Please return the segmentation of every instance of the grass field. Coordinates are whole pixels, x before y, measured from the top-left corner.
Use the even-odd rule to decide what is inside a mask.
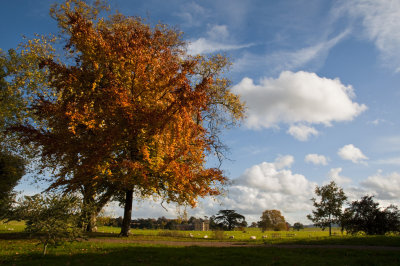
[[[132,230],[132,235],[128,239],[116,237],[120,228],[100,227],[98,233],[89,235],[90,239],[97,240],[67,243],[63,246],[49,249],[49,254],[44,257],[41,255],[42,247],[37,245],[38,241],[30,238],[23,232],[24,224],[14,222],[10,224],[0,224],[0,264],[15,265],[171,265],[271,265],[400,265],[400,250],[371,249],[325,248],[311,245],[354,245],[385,246],[400,247],[400,236],[355,237],[338,235],[330,238],[327,232],[316,229],[309,229],[298,232],[262,232],[256,229],[246,229],[246,232],[241,231],[225,232],[224,242],[228,241],[248,244],[250,247],[214,247],[165,245],[162,241],[186,241],[213,242],[221,240],[212,239],[213,232],[153,230]],[[301,246],[296,248],[278,247],[284,244],[305,244],[309,247]],[[155,242],[137,243],[130,243],[137,240],[150,240]],[[250,240],[250,236],[256,236],[257,240]],[[273,238],[271,234],[279,234],[281,235]],[[262,235],[267,235],[266,239],[262,240]],[[285,234],[296,234],[290,237]],[[193,233],[193,239],[188,235]],[[236,238],[228,239],[232,235]],[[277,244],[272,247],[268,244]],[[207,234],[209,238],[203,238]],[[119,242],[111,241],[118,239]],[[260,244],[255,246],[250,244]]]

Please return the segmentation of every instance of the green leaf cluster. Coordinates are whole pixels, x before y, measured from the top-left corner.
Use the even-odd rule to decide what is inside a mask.
[[[15,192],[13,192],[14,187],[18,184],[18,182],[22,177],[25,173],[25,162],[19,157],[3,151],[0,151],[0,220],[6,218],[13,202],[15,197]]]

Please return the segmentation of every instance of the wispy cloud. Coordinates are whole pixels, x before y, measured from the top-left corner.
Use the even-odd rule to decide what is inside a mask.
[[[382,152],[399,152],[400,150],[400,136],[399,136],[393,135],[395,136],[390,136],[380,137],[376,142],[374,145],[375,145],[375,150]]]
[[[400,157],[394,157],[392,158],[381,159],[374,162],[377,164],[388,165],[395,165],[400,166]]]
[[[391,123],[384,119],[374,119],[376,120],[368,121],[367,124],[377,126],[381,124],[386,123],[391,124]]]
[[[250,47],[254,44],[236,44],[232,37],[231,39],[230,34],[226,25],[213,25],[207,32],[206,37],[202,37],[197,39],[190,42],[188,48],[188,53],[193,55],[198,54],[204,54],[222,51],[236,50]]]
[[[328,54],[330,50],[342,40],[349,34],[350,30],[347,30],[334,37],[331,39],[318,43],[312,46],[303,48],[299,50],[293,51],[279,51],[275,53],[266,56],[266,61],[275,66],[274,71],[279,72],[283,70],[296,70],[302,67],[311,62],[316,61],[324,61]]]
[[[362,30],[363,36],[375,44],[378,50],[381,52],[382,58],[385,64],[393,68],[396,72],[400,72],[400,55],[398,51],[400,44],[400,1],[394,0],[353,0],[351,1],[340,1],[334,12],[340,15],[347,15],[355,21],[360,20],[362,25]]]
[[[208,39],[202,38],[192,41],[189,45],[188,49],[188,53],[193,55],[200,54],[204,54],[216,52],[221,51],[225,51],[236,50],[249,47],[253,45],[251,44],[246,44],[238,45],[220,42]]]
[[[206,8],[203,7],[197,3],[193,1],[189,1],[191,2],[186,2],[181,5],[179,11],[175,12],[175,15],[183,20],[185,26],[188,27],[199,26],[203,24],[204,20],[208,18],[210,15]]]
[[[254,68],[262,67],[269,70],[270,74],[275,74],[285,70],[289,70],[293,71],[298,70],[311,63],[319,64],[325,60],[330,50],[342,40],[350,33],[349,28],[331,39],[321,41],[313,45],[296,50],[288,51],[278,51],[268,54],[262,55],[250,53],[245,53],[242,57],[235,61],[233,69],[235,71],[241,71]]]

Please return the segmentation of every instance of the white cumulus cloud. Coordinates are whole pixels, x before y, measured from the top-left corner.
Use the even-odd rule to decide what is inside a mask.
[[[291,217],[295,217],[298,213],[303,212],[303,220],[305,216],[304,211],[309,211],[312,207],[310,198],[312,198],[314,189],[316,184],[312,183],[303,175],[294,173],[288,169],[292,162],[292,156],[279,157],[275,162],[264,162],[253,166],[249,168],[238,178],[234,180],[233,184],[229,189],[229,193],[227,197],[221,201],[223,204],[237,210],[241,213],[252,215],[261,215],[262,211],[269,209],[277,209],[282,211]]]
[[[345,160],[349,160],[353,162],[354,163],[365,163],[365,159],[366,161],[368,158],[368,157],[364,155],[360,149],[356,147],[352,144],[349,144],[344,146],[338,150],[338,154],[341,158]]]
[[[316,165],[327,165],[328,163],[328,158],[323,155],[315,154],[307,154],[305,157],[305,162],[310,163],[312,163]]]
[[[315,128],[303,125],[293,125],[288,129],[287,133],[291,135],[297,139],[301,141],[307,141],[311,135],[315,135],[315,136],[319,134],[317,130]]]
[[[277,169],[281,169],[286,167],[288,168],[292,167],[291,166],[294,162],[294,157],[290,155],[287,155],[283,156],[278,156],[275,161],[274,164],[274,165]]]
[[[255,84],[253,80],[246,77],[238,84],[232,88],[233,92],[240,94],[248,108],[246,125],[250,128],[266,128],[277,127],[282,123],[288,124],[293,127],[296,124],[322,124],[329,126],[333,122],[348,121],[353,119],[367,109],[366,105],[353,102],[354,92],[351,85],[343,85],[339,79],[332,79],[320,77],[314,73],[300,71],[295,73],[290,71],[283,71],[277,79],[269,78],[264,78],[259,84]],[[291,131],[298,137],[304,139],[311,134],[316,134],[318,133],[309,127],[302,130],[294,127]]]
[[[400,174],[396,172],[391,173],[385,176],[379,171],[378,173],[372,176],[368,177],[365,181],[361,182],[361,185],[373,191],[373,195],[380,199],[386,200],[399,199],[400,195]]]
[[[340,175],[341,171],[342,173],[342,168],[333,168],[329,171],[328,176],[332,181],[333,181],[339,185],[344,185],[348,184],[352,182],[352,180],[346,177]]]

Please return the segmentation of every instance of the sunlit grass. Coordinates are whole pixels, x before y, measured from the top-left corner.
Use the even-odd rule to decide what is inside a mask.
[[[282,242],[282,240],[316,239],[321,238],[329,237],[329,232],[325,230],[325,232],[318,228],[309,228],[299,231],[267,231],[263,232],[257,228],[247,228],[240,231],[225,231],[223,241],[242,241],[258,243],[266,242]],[[165,230],[159,229],[155,230],[145,229],[131,229],[131,238],[142,239],[169,239],[172,238],[167,236],[170,235],[179,241],[192,240],[202,240],[213,241],[213,231],[176,231],[175,238],[174,235],[173,230]],[[121,228],[102,226],[98,228],[98,233],[108,233],[117,235],[120,231]],[[335,228],[334,232],[335,236],[333,237],[343,237],[347,234],[342,235],[339,229]],[[255,240],[250,239],[252,236],[256,236]],[[172,232],[169,234],[162,232]],[[182,239],[187,238],[189,239]]]
[[[2,233],[21,232],[24,230],[25,226],[25,222],[23,221],[11,221],[7,223],[4,221],[0,221],[0,232]]]
[[[139,241],[141,240],[152,241],[211,241],[238,242],[250,244],[305,244],[310,245],[314,244],[325,245],[359,245],[382,246],[400,246],[400,236],[355,236],[342,234],[339,228],[333,228],[334,235],[330,237],[328,231],[317,228],[308,228],[298,231],[267,231],[263,232],[257,228],[247,228],[243,230],[229,231],[225,231],[222,239],[219,234],[218,239],[214,239],[215,235],[212,231],[183,231],[165,230],[159,229],[155,230],[145,229],[131,229],[131,234],[129,238],[120,238],[118,235],[121,229],[119,227],[99,226],[97,233],[91,233],[86,236],[89,238],[112,239],[123,239],[129,241]],[[12,221],[8,223],[0,222],[0,234],[5,233],[22,233],[25,226],[24,221]],[[256,239],[250,239],[253,235]]]

